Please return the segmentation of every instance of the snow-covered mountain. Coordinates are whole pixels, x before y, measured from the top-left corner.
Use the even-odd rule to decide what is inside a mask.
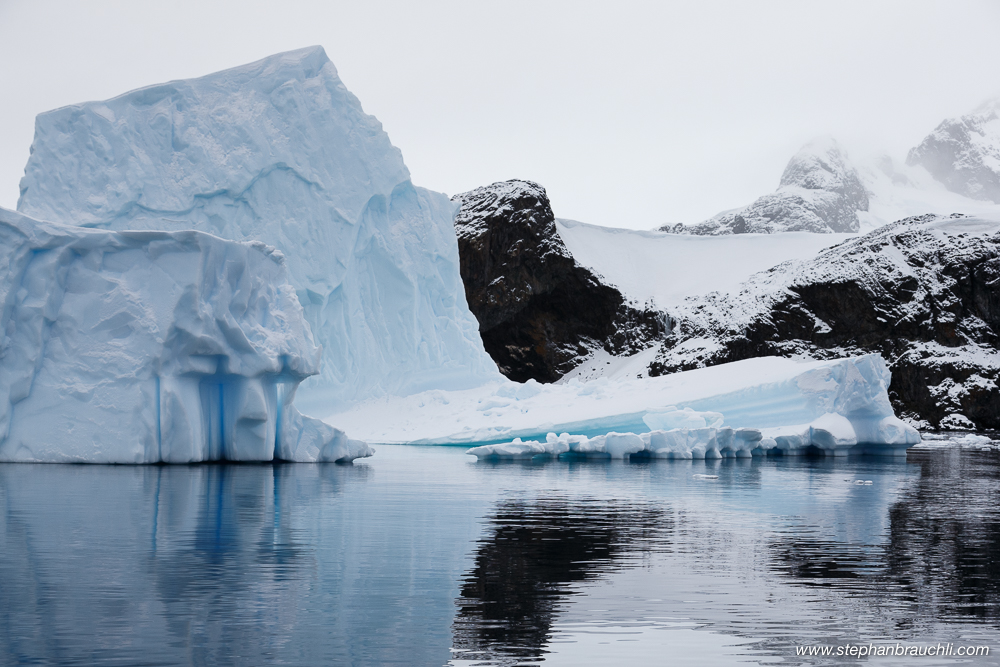
[[[952,191],[973,199],[1000,203],[1000,99],[987,102],[970,114],[958,118],[945,120],[917,146],[908,153],[907,164],[921,166]]]
[[[944,121],[900,162],[885,154],[873,153],[852,157],[832,138],[818,139],[804,146],[788,163],[776,191],[762,196],[746,207],[722,212],[701,223],[665,225],[658,230],[680,234],[715,235],[801,231],[828,233],[863,233],[904,218],[932,213],[945,215],[953,213],[990,217],[1000,215],[1000,99],[984,105],[969,115]]]
[[[627,355],[638,351],[663,334],[666,322],[660,313],[627,302],[619,290],[604,283],[576,262],[560,237],[547,195],[543,187],[530,181],[512,180],[489,185],[452,197],[461,207],[455,221],[462,277],[469,306],[479,323],[484,345],[507,377],[522,382],[530,379],[551,383],[572,369],[595,349],[605,349],[609,354]]]
[[[826,233],[858,232],[860,225],[857,212],[869,211],[868,193],[857,170],[850,163],[841,147],[832,138],[812,142],[801,149],[789,162],[781,177],[777,191],[761,197],[745,208],[721,213],[711,219],[695,225],[676,225],[661,227],[660,231],[708,235],[802,231]]]

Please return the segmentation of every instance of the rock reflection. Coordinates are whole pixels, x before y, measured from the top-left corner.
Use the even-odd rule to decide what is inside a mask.
[[[881,549],[864,545],[845,544],[837,541],[799,535],[770,544],[773,558],[772,569],[795,578],[808,585],[827,586],[841,585],[844,580],[853,580],[862,579],[879,571],[882,559]]]
[[[921,465],[920,477],[890,506],[887,542],[878,545],[850,544],[810,536],[806,530],[796,529],[770,543],[771,570],[789,576],[799,585],[839,588],[864,599],[871,610],[880,610],[898,627],[916,627],[936,621],[978,621],[996,625],[1000,622],[1000,468],[997,464],[997,453],[962,452],[958,450],[914,451],[909,454],[909,462]]]
[[[665,547],[676,523],[674,515],[659,504],[589,499],[542,498],[529,501],[513,500],[500,503],[490,521],[492,528],[488,536],[480,540],[473,567],[463,580],[453,629],[455,657],[465,660],[487,661],[491,664],[512,665],[540,657],[549,638],[550,629],[561,604],[576,592],[574,584],[597,578],[606,572],[639,564],[643,556]]]
[[[914,613],[946,619],[981,620],[997,625],[1000,620],[1000,468],[997,464],[997,453],[949,451],[917,452],[910,459],[921,464],[921,475],[917,485],[890,508],[890,539],[887,557],[890,577],[912,593]]]

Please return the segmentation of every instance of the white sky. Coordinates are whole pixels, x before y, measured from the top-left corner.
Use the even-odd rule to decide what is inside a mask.
[[[177,0],[151,2],[0,0],[0,206],[14,208],[37,113],[74,102],[107,98],[144,85],[201,75],[290,49],[321,43],[367,112],[376,115],[402,153],[416,184],[451,194],[507,178],[532,178],[547,188],[557,216],[612,226],[648,228],[667,222],[695,222],[773,190],[789,157],[807,140],[829,133],[851,146],[880,147],[898,160],[945,117],[960,115],[1000,92],[1000,3],[992,0],[880,1],[583,2],[355,1],[218,2]]]

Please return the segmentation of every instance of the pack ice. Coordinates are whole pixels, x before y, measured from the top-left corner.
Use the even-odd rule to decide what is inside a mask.
[[[298,401],[306,412],[332,411],[357,400],[389,393],[404,394],[431,388],[460,389],[499,379],[498,369],[483,348],[477,323],[466,304],[453,225],[456,207],[445,195],[414,187],[400,154],[375,118],[364,113],[358,99],[347,90],[322,48],[314,47],[272,56],[255,63],[200,78],[146,87],[110,100],[70,106],[39,115],[31,153],[22,182],[18,211],[42,219],[113,230],[195,229],[233,240],[257,240],[276,247],[286,256],[289,276],[324,357],[319,375],[304,382]]]
[[[903,451],[920,440],[916,430],[894,416],[887,392],[891,376],[881,355],[875,354],[828,361],[805,361],[773,357],[758,358],[652,378],[600,379],[584,383],[574,379],[564,384],[495,384],[460,392],[431,391],[408,397],[383,398],[338,415],[338,425],[371,441],[426,444],[479,445],[469,451],[481,458],[526,458],[564,454],[623,458],[633,455],[672,458],[747,457],[772,451],[792,455],[815,451],[837,456],[852,452],[883,453]]]
[[[234,243],[198,232],[111,232],[41,222],[0,208],[0,460],[113,463],[187,462],[213,460],[349,460],[372,453],[368,446],[319,421],[301,415],[292,403],[299,381],[318,372],[321,353],[312,339],[279,252],[261,243]]]

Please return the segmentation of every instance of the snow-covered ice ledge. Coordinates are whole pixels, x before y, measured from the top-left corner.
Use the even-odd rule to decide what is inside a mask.
[[[287,277],[282,254],[261,243],[236,243],[198,232],[108,232],[41,222],[0,208],[0,461],[119,463],[182,463],[212,460],[347,461],[373,453],[367,445],[318,420],[301,415],[292,403],[298,383],[319,371],[320,354]]]
[[[631,455],[681,458],[745,457],[774,451],[792,455],[817,450],[836,456],[854,452],[901,452],[920,441],[919,432],[895,417],[887,395],[891,375],[882,357],[874,354],[837,360],[807,361],[772,357],[758,358],[654,378],[576,381],[553,385],[502,383],[460,392],[429,391],[412,396],[381,399],[334,416],[338,424],[370,441],[476,446],[470,452],[482,458],[530,458],[536,456],[580,455],[622,458]]]
[[[543,441],[514,439],[510,442],[484,445],[468,450],[480,459],[524,459],[563,456],[623,459],[634,457],[689,459],[747,458],[766,454],[801,455],[810,451],[838,457],[850,453],[905,454],[906,449],[920,442],[918,431],[894,416],[887,394],[890,373],[880,355],[876,354],[811,364],[788,379],[737,388],[719,385],[723,393],[690,401],[686,407],[671,406],[663,410],[648,410],[643,414],[644,432],[613,432],[594,436],[548,433]],[[745,362],[724,365],[720,379],[739,380],[739,369]],[[672,375],[679,380],[698,371]]]

